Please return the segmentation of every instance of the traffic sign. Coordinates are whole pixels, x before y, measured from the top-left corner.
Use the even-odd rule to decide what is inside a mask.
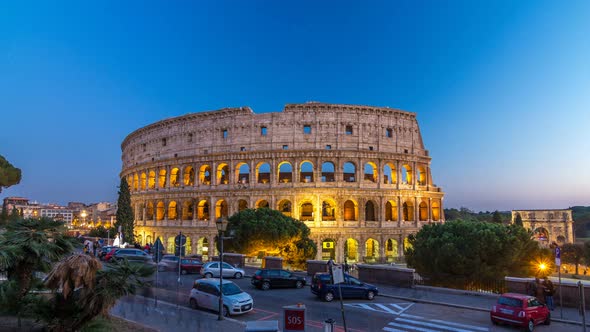
[[[558,265],[558,268],[561,264],[560,255],[560,251],[561,251],[559,247],[555,247],[555,263],[557,267]]]
[[[185,235],[180,234],[175,237],[175,246],[179,246],[184,247],[186,244],[187,239]]]
[[[297,304],[299,305],[285,306],[283,307],[284,311],[284,327],[283,331],[288,332],[305,331],[305,305],[301,304]]]

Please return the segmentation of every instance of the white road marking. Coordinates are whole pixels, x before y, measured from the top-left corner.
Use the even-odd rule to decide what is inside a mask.
[[[395,310],[391,309],[385,305],[379,303],[375,303],[374,305],[382,309],[387,312],[397,315],[400,313]],[[402,311],[404,310],[400,308]]]
[[[487,328],[476,326],[469,325],[465,324],[461,324],[452,322],[434,319],[431,320],[431,322],[441,323],[444,324],[456,326],[473,329],[481,331],[485,331],[486,332],[490,330]]]
[[[389,327],[384,327],[383,329],[384,331],[393,332],[408,332],[405,330],[400,330]]]
[[[429,323],[421,321],[407,319],[401,318],[396,318],[396,321],[400,321],[406,323],[410,323],[418,325],[425,326],[431,328],[435,328],[449,331],[458,332],[472,332],[471,330],[467,330],[448,326],[440,325],[440,323],[438,324]]]
[[[349,303],[345,306],[360,308],[379,312],[392,314],[395,315],[399,315],[411,307],[415,303],[391,303],[387,304],[377,303],[373,303],[369,304],[365,303]]]
[[[403,317],[412,318],[419,319],[423,319],[423,317],[421,316],[412,315],[408,314],[402,314],[399,316]]]
[[[426,329],[428,328],[422,328],[410,325],[400,324],[393,322],[391,322],[387,325],[404,328],[411,329],[411,331],[430,332],[440,332],[436,330]],[[387,327],[384,328],[384,329],[385,330]]]

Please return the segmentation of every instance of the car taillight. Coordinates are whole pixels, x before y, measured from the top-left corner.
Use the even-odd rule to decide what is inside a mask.
[[[518,317],[523,318],[525,317],[525,311],[520,311],[518,315]]]

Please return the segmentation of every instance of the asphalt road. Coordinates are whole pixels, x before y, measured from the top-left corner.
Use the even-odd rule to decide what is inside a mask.
[[[378,295],[373,301],[362,299],[348,299],[344,301],[344,311],[348,330],[353,332],[370,331],[387,331],[391,332],[410,331],[432,332],[437,331],[465,332],[470,331],[480,332],[491,331],[518,331],[512,327],[492,325],[487,312],[430,304],[406,302]],[[336,331],[343,331],[343,322],[340,302],[336,301],[328,303],[320,300],[306,286],[302,289],[273,289],[266,291],[256,289],[250,283],[250,278],[232,280],[253,297],[255,309],[250,313],[232,318],[243,321],[268,320],[275,320],[282,321],[282,307],[299,303],[305,304],[306,310],[306,325],[308,331],[323,331],[322,326],[327,319],[331,318],[336,321]],[[172,272],[160,272],[158,276],[159,282],[159,288],[156,293],[159,299],[185,306],[188,305],[188,295],[193,282],[200,277],[196,275],[181,276],[178,284],[178,275]],[[582,327],[554,322],[549,326],[539,325],[535,331],[581,331]]]

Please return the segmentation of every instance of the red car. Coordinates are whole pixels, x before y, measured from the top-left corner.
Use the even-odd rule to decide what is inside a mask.
[[[196,259],[184,258],[182,259],[181,260],[180,266],[181,272],[182,274],[193,273],[200,273],[203,263]]]
[[[546,325],[550,325],[550,312],[546,305],[541,303],[536,297],[522,294],[512,293],[505,293],[500,296],[497,302],[492,308],[490,315],[492,323],[497,324],[502,323],[519,326],[524,328],[528,331],[534,331],[534,326],[542,323]]]
[[[110,250],[104,257],[104,261],[108,262],[110,261],[117,250],[121,248],[114,248]]]

